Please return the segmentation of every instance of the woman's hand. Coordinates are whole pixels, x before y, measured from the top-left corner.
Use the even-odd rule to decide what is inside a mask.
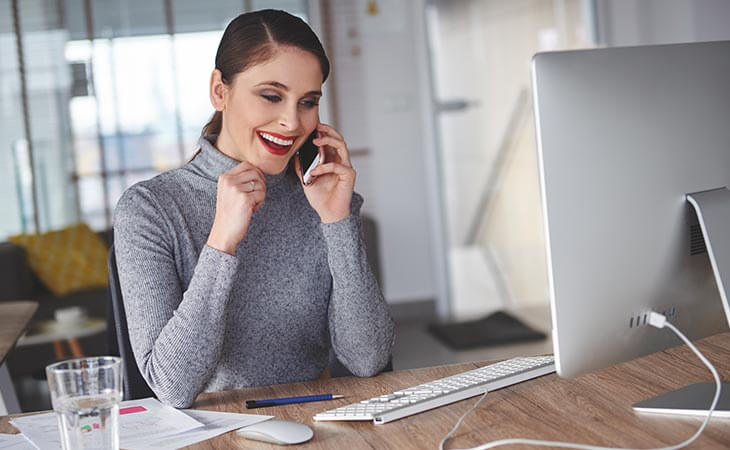
[[[262,171],[248,162],[242,162],[230,170],[224,173],[218,178],[216,208],[215,219],[208,238],[207,245],[232,255],[235,254],[236,248],[247,232],[252,216],[263,204],[266,193],[265,177]]]
[[[355,183],[356,174],[351,164],[348,149],[342,136],[330,126],[321,123],[317,127],[320,136],[312,141],[320,148],[320,163],[311,172],[313,179],[309,185],[304,185],[304,192],[310,204],[318,214],[323,223],[333,223],[347,218],[350,214],[350,206]],[[302,177],[301,167],[298,156],[295,161],[295,169],[301,183]]]

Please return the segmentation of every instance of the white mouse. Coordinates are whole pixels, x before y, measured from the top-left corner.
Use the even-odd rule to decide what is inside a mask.
[[[276,420],[266,420],[266,421],[238,429],[236,432],[238,435],[248,439],[284,445],[304,443],[313,437],[313,432],[311,428],[306,425],[296,422]]]

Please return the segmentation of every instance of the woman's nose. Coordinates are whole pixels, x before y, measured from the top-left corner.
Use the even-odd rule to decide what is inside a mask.
[[[281,114],[279,121],[280,125],[287,130],[293,131],[298,129],[300,125],[300,120],[298,112],[296,106],[284,108]]]

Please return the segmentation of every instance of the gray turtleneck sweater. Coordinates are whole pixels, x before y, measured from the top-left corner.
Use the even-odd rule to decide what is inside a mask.
[[[117,203],[114,220],[115,249],[132,348],[141,373],[160,400],[176,407],[189,407],[200,392],[310,380],[319,376],[327,365],[330,346],[349,371],[359,376],[374,376],[388,363],[394,339],[394,324],[368,263],[361,234],[359,211],[363,199],[355,193],[349,217],[339,222],[324,225],[310,206],[297,179],[285,173],[266,177],[267,193],[261,209],[254,214],[247,233],[233,256],[206,245],[215,214],[218,176],[238,164],[201,137],[201,151],[189,164],[130,187]]]

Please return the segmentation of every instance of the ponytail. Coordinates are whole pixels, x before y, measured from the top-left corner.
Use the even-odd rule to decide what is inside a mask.
[[[222,127],[222,111],[216,111],[211,118],[207,124],[202,128],[201,135],[204,137],[208,137],[212,135],[219,135],[221,131]]]
[[[202,137],[206,138],[213,135],[219,135],[221,131],[222,127],[222,112],[216,110],[215,112],[207,124],[202,128],[201,135]],[[187,162],[188,163],[192,162],[200,153],[201,149],[199,148]]]

